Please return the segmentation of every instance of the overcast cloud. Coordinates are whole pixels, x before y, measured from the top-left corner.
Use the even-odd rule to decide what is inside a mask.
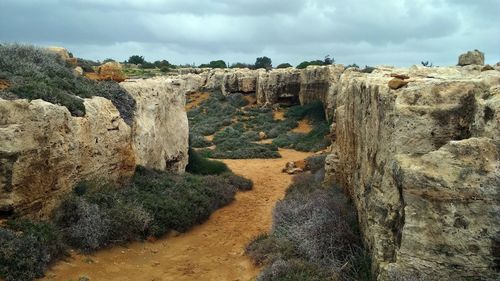
[[[492,0],[276,0],[42,0],[0,0],[0,42],[14,42],[64,46],[79,57],[101,60],[108,58],[123,60],[134,54],[144,55],[149,62],[164,58],[175,64],[194,63],[199,64],[213,60],[222,59],[229,63],[242,62],[253,63],[256,57],[265,55],[272,58],[274,65],[284,62],[289,62],[295,65],[304,60],[321,59],[329,53],[338,63],[368,65],[388,64],[401,65],[419,64],[421,60],[432,61],[436,65],[453,65],[457,63],[458,55],[466,50],[479,49],[485,52],[488,64],[500,61],[500,0]]]

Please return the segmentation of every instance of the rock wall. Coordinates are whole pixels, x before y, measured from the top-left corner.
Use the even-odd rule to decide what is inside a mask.
[[[460,280],[467,277],[493,280],[499,277],[500,192],[500,113],[500,71],[481,72],[478,68],[435,68],[413,67],[409,69],[380,68],[369,74],[346,70],[336,83],[335,104],[334,144],[326,166],[328,177],[344,186],[356,205],[365,242],[372,252],[374,269],[380,281],[404,274],[420,275],[427,280]],[[394,73],[411,76],[409,86],[392,91],[387,84]]]
[[[70,191],[77,182],[94,179],[105,179],[111,182],[120,182],[132,175],[135,168],[135,156],[132,150],[132,137],[130,127],[120,118],[119,113],[110,101],[102,98],[85,99],[86,117],[72,117],[66,108],[39,100],[30,101],[22,100],[9,101],[0,99],[0,211],[3,215],[18,214],[30,214],[36,216],[46,216],[55,206],[59,198]]]
[[[177,172],[183,172],[188,160],[187,156],[188,144],[188,126],[186,114],[184,110],[185,92],[199,87],[201,82],[188,75],[175,80],[164,78],[127,82],[122,84],[136,100],[136,109],[132,126],[126,124],[113,104],[107,99],[96,97],[84,101],[86,112],[85,117],[73,117],[65,107],[38,100],[0,100],[0,218],[12,215],[29,215],[33,217],[46,217],[56,205],[60,197],[71,191],[76,183],[87,180],[95,180],[122,183],[132,176],[136,165],[142,165],[152,168]]]
[[[175,80],[164,78],[151,78],[153,79],[127,81],[120,84],[128,91],[137,102],[133,129],[133,148],[137,159],[136,164],[161,170],[169,170],[177,172],[183,172],[188,162],[188,139],[189,133],[187,116],[184,109],[185,103],[185,83],[179,80]]]

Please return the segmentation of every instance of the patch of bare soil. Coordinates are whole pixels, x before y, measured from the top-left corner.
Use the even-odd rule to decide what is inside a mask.
[[[284,115],[285,112],[282,110],[276,110],[278,111],[273,111],[273,118],[276,120],[284,120],[286,119]]]
[[[188,94],[188,100],[185,106],[185,110],[187,111],[199,106],[201,103],[209,98],[209,93],[207,92],[194,92],[196,93],[192,93]]]
[[[8,82],[8,81],[1,79],[0,80],[0,90],[3,90],[9,88],[10,86]]]
[[[257,101],[255,94],[251,94],[249,95],[243,95],[243,97],[248,103],[247,107],[248,106],[256,105]]]
[[[292,132],[299,133],[301,133],[306,134],[312,131],[312,127],[308,120],[304,120],[306,119],[298,121],[298,125],[296,128],[292,129]]]
[[[172,235],[153,242],[137,242],[124,247],[116,247],[98,252],[90,256],[73,253],[67,261],[56,264],[47,274],[45,280],[76,280],[84,275],[91,280],[118,280],[122,281],[151,280],[196,280],[200,281],[211,280],[245,281],[254,279],[259,271],[244,254],[244,249],[253,237],[270,229],[272,218],[271,214],[276,201],[283,198],[285,190],[291,181],[292,176],[280,172],[287,162],[301,160],[313,154],[290,150],[280,149],[282,158],[272,159],[224,160],[234,172],[253,180],[255,188],[251,191],[238,193],[233,203],[213,213],[209,220],[187,232],[176,236]]]

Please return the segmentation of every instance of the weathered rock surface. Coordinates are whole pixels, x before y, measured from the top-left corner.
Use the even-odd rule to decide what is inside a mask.
[[[66,107],[56,105],[40,100],[0,100],[0,216],[8,216],[12,214],[27,215],[34,217],[47,217],[61,197],[70,192],[75,184],[82,181],[101,181],[115,183],[125,182],[133,175],[136,165],[182,173],[187,163],[188,137],[188,126],[186,114],[184,110],[185,92],[198,85],[186,76],[177,80],[161,78],[122,83],[136,101],[136,109],[131,127],[126,124],[111,101],[100,97],[85,100],[86,115],[82,117],[72,117]]]
[[[211,90],[216,90],[220,91],[223,95],[228,95],[232,93],[253,93],[256,91],[257,79],[258,75],[262,70],[238,69],[216,69],[206,73],[208,79],[204,88]]]
[[[366,245],[372,250],[374,268],[379,280],[389,280],[389,276],[418,273],[428,280],[457,280],[468,277],[479,277],[493,280],[498,277],[498,247],[500,203],[500,166],[498,150],[500,146],[500,91],[500,72],[494,71],[481,72],[481,67],[464,67],[436,68],[414,67],[407,69],[397,69],[380,67],[370,74],[361,73],[348,69],[343,73],[337,85],[335,110],[336,136],[332,154],[326,160],[327,179],[336,181],[346,188],[357,208],[360,222]],[[393,72],[410,76],[412,81],[407,87],[389,91],[388,83]]]
[[[113,80],[117,82],[121,82],[125,80],[125,77],[122,71],[122,67],[120,63],[116,62],[108,62],[99,66],[97,69],[98,80]]]
[[[256,95],[258,103],[264,105],[270,105],[278,103],[293,104],[298,104],[299,100],[301,77],[301,71],[297,69],[276,69],[272,71],[260,71],[258,76],[257,83]]]
[[[343,65],[331,65],[329,66],[310,66],[301,71],[300,89],[299,96],[299,100],[302,105],[317,101],[322,101],[326,107],[333,101],[327,101],[327,97],[332,96],[337,82],[345,69]]]
[[[183,172],[188,162],[188,122],[184,107],[185,101],[186,86],[183,80],[160,77],[158,78],[133,80],[121,83],[121,86],[125,89],[133,96],[136,101],[136,110],[133,128],[133,146],[137,160],[137,164],[144,166],[161,170],[170,170],[178,172]]]
[[[76,183],[86,180],[104,179],[111,182],[120,182],[130,177],[135,169],[135,158],[132,148],[132,139],[131,130],[120,117],[119,113],[110,101],[99,97],[85,100],[86,117],[72,117],[66,107],[56,105],[39,100],[30,101],[22,100],[9,101],[0,99],[0,213],[7,215],[14,212],[18,214],[30,214],[36,216],[47,216],[55,206],[61,196],[69,192]]]
[[[485,58],[483,53],[478,50],[473,50],[475,51],[468,51],[468,52],[461,55],[460,55],[458,63],[459,66],[474,65],[484,65]]]

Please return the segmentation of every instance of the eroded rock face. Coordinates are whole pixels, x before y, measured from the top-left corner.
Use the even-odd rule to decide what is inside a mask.
[[[499,113],[500,109],[499,97],[500,72],[494,71],[481,72],[480,67],[468,67],[432,68],[416,67],[401,69],[379,67],[371,75],[350,70],[344,72],[337,85],[335,111],[335,140],[332,155],[327,158],[327,178],[340,183],[352,197],[358,211],[360,224],[366,244],[372,251],[374,268],[379,280],[390,280],[389,276],[418,273],[428,280],[450,280],[471,277],[498,278],[498,253],[492,245],[498,245],[500,204],[500,165],[498,151],[500,147]],[[394,90],[389,88],[388,83],[392,78],[391,72],[410,76],[407,87]]]
[[[184,80],[160,77],[158,78],[132,80],[119,84],[130,93],[136,101],[136,109],[133,128],[133,146],[137,160],[137,164],[148,167],[161,170],[169,170],[177,172],[183,172],[188,162],[188,122],[186,113],[184,109],[185,103],[185,94],[188,89]]]
[[[184,108],[186,91],[199,87],[199,80],[186,76],[175,80],[163,78],[149,79],[122,83],[123,87],[128,90],[135,100],[137,106],[130,126],[126,124],[111,101],[100,97],[85,100],[86,115],[82,117],[72,117],[66,107],[56,105],[40,100],[0,100],[0,217],[6,217],[14,214],[35,217],[47,217],[57,204],[60,198],[71,191],[75,184],[82,181],[94,181],[116,183],[124,183],[133,175],[136,165],[162,170],[168,170],[179,173],[183,172],[188,160],[188,127],[187,118]]]
[[[232,93],[252,93],[256,92],[257,80],[258,75],[261,71],[260,70],[240,69],[215,69],[209,72],[208,71],[206,85],[203,87],[208,90],[216,90],[220,91],[224,95],[228,95]]]
[[[27,214],[40,217],[47,216],[57,203],[61,196],[70,192],[73,186],[80,181],[105,179],[106,181],[118,183],[127,179],[132,175],[135,168],[135,156],[132,149],[132,139],[131,130],[120,117],[119,113],[110,101],[99,97],[85,100],[86,117],[72,117],[67,108],[39,100],[34,101],[20,100],[9,101],[0,99],[0,210],[5,216],[12,213]]]
[[[485,58],[483,53],[478,50],[473,50],[475,51],[468,51],[468,52],[461,55],[460,55],[458,64],[459,66],[474,65],[484,65]]]
[[[262,105],[269,104],[283,103],[288,104],[299,104],[299,98],[301,78],[301,71],[297,69],[276,69],[272,71],[260,71],[257,81],[257,88],[256,92],[257,102]]]

